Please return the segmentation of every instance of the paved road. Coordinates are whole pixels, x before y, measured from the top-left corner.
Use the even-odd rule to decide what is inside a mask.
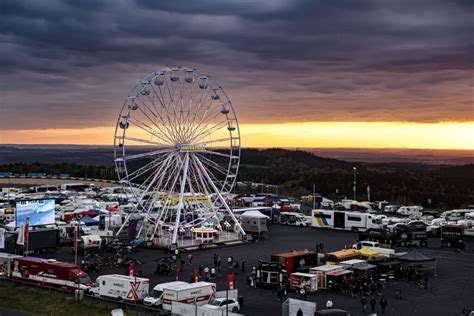
[[[474,240],[468,240],[465,254],[459,253],[450,249],[437,249],[438,243],[430,241],[430,248],[425,250],[426,254],[437,258],[438,276],[430,278],[428,291],[414,286],[416,285],[400,281],[395,285],[386,285],[384,292],[389,302],[386,315],[460,315],[463,307],[474,308]],[[314,249],[317,242],[324,242],[326,251],[340,250],[345,244],[355,241],[357,237],[355,233],[275,225],[270,228],[269,239],[251,244],[213,250],[194,252],[194,266],[201,264],[208,265],[212,264],[214,252],[218,253],[224,261],[231,255],[238,260],[245,258],[248,272],[258,259],[269,260],[271,254],[296,249]],[[248,315],[281,315],[281,305],[277,300],[275,291],[251,288],[245,281],[245,273],[238,273],[235,282],[240,294],[244,296],[244,306],[242,312]],[[143,264],[137,266],[137,270],[141,269],[146,277],[150,277],[152,285],[173,280],[175,275],[165,276],[157,276],[151,273],[155,268],[157,259],[165,255],[162,250],[150,250],[140,249],[133,257],[142,260]],[[312,295],[307,299],[317,302],[318,308],[323,308],[329,296],[333,301],[335,307],[351,311],[356,315],[362,315],[359,299],[354,299],[337,294],[320,294]],[[74,259],[69,251],[59,254],[49,254],[44,257],[70,261]],[[110,268],[102,270],[99,274],[124,273],[127,268]],[[394,287],[401,287],[403,292],[403,300],[394,300]],[[222,276],[217,282],[218,290],[224,290],[226,286],[226,279]],[[180,277],[187,282],[192,272],[192,268],[187,268]],[[289,296],[297,298],[292,292]]]
[[[23,312],[15,311],[17,310],[12,310],[8,309],[0,308],[0,316],[32,316],[33,314]]]

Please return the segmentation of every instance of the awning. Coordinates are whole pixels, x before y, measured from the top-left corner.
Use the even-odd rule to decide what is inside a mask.
[[[341,270],[337,271],[331,271],[326,273],[327,276],[339,276],[353,273],[353,271],[347,270]]]

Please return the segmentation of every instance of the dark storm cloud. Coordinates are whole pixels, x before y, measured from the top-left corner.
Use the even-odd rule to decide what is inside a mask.
[[[375,0],[353,1],[238,0],[226,1],[209,0],[197,1],[99,1],[49,0],[35,1],[2,0],[1,5],[0,31],[1,75],[0,120],[4,129],[97,126],[111,124],[121,102],[136,81],[156,68],[171,65],[192,65],[212,74],[228,89],[243,122],[334,120],[398,120],[416,121],[473,120],[471,83],[473,64],[472,1],[391,1]],[[26,112],[36,119],[27,119]],[[49,119],[53,112],[57,120]]]

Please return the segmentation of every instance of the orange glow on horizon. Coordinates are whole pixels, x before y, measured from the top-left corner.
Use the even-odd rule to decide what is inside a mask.
[[[240,128],[242,140],[242,147],[260,147],[315,148],[319,147],[332,148],[402,148],[425,149],[474,149],[474,122],[411,123],[399,122],[312,122],[308,123],[254,124],[241,124]],[[115,126],[104,127],[73,129],[3,130],[0,135],[0,144],[67,144],[90,145],[113,145]]]

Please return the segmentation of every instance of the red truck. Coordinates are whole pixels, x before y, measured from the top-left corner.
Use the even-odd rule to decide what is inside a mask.
[[[54,287],[72,291],[77,289],[88,290],[93,284],[87,273],[81,270],[75,265],[70,263],[60,262],[53,259],[45,259],[33,257],[19,257],[13,259],[11,262],[12,265],[10,278],[16,279],[49,287]]]

